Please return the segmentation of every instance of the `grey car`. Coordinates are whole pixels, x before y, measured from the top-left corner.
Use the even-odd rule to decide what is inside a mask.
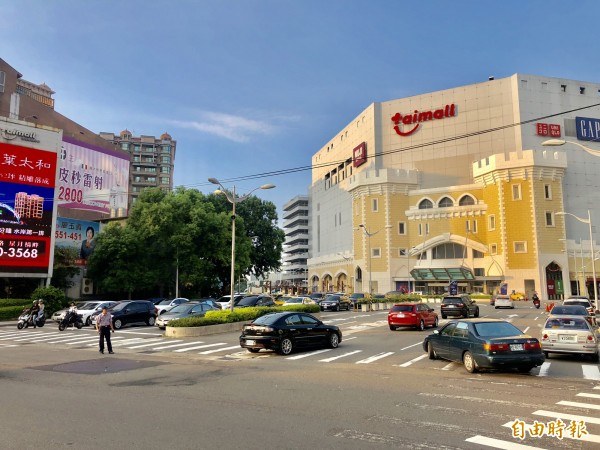
[[[187,302],[176,306],[170,310],[157,317],[156,324],[159,329],[165,329],[168,323],[171,321],[184,318],[195,317],[202,317],[209,311],[219,311],[219,309],[205,302]]]

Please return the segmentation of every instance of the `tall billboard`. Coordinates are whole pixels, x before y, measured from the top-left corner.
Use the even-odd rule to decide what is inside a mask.
[[[62,143],[57,184],[57,197],[58,205],[62,207],[108,214],[112,217],[119,217],[127,215],[128,187],[130,157],[128,153],[110,150],[75,140],[65,136]]]
[[[51,264],[53,253],[53,228],[56,206],[54,201],[57,167],[57,151],[61,136],[61,132],[33,128],[16,124],[3,120],[0,124],[0,276],[41,277],[51,276],[52,270]]]
[[[55,233],[55,247],[67,247],[73,249],[76,255],[75,262],[76,265],[86,265],[89,257],[95,249],[96,239],[100,229],[97,222],[57,217]]]

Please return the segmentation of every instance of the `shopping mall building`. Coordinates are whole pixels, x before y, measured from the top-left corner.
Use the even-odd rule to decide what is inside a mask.
[[[600,254],[599,235],[594,225],[590,241],[590,224],[600,224],[600,91],[598,83],[516,74],[510,77],[370,105],[330,139],[312,158],[312,184],[310,188],[311,256],[308,262],[311,291],[374,292],[403,291],[444,292],[451,280],[457,281],[460,291],[489,293],[505,282],[510,290],[541,293],[544,299],[589,292],[593,296],[593,271],[600,273],[600,263],[593,267]]]

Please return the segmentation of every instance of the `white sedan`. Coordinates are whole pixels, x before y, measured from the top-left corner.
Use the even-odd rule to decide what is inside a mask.
[[[155,306],[157,316],[183,303],[185,303],[189,302],[189,299],[185,298],[176,298],[174,299],[168,300],[164,300],[159,303]]]
[[[502,308],[509,308],[514,309],[514,303],[510,296],[504,295],[498,295],[495,300],[495,309]]]
[[[317,304],[314,300],[309,297],[294,297],[286,299],[282,306],[298,305],[305,304]]]

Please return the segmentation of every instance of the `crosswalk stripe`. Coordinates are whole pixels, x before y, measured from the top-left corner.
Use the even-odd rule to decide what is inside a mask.
[[[600,389],[600,386],[596,386],[594,387],[592,388],[596,390]]]
[[[385,353],[380,353],[365,359],[356,362],[355,364],[368,364],[373,362],[384,358],[390,356],[394,354],[394,352],[383,352]]]
[[[88,338],[87,338],[71,342],[68,342],[65,344],[69,345],[86,344],[91,341],[97,341],[98,339],[98,337],[90,337]]]
[[[506,441],[492,438],[485,437],[480,435],[477,435],[472,437],[465,440],[466,442],[470,442],[475,444],[484,445],[489,447],[493,447],[498,449],[511,450],[546,450],[542,448],[526,445],[510,441]]]
[[[242,348],[238,345],[234,346],[216,349],[200,352],[197,354],[209,354],[218,352],[223,351],[234,349],[240,349]]]
[[[596,380],[600,380],[600,371],[598,367],[599,366],[586,364],[582,366],[582,370],[584,379]]]
[[[197,341],[193,342],[187,342],[176,344],[164,346],[157,347],[152,349],[153,350],[161,350],[170,348],[186,346],[187,345],[200,344],[205,343],[202,341]]]
[[[544,416],[545,417],[558,418],[570,420],[579,421],[583,420],[584,422],[589,423],[600,424],[600,418],[585,416],[569,414],[559,413],[551,411],[539,410],[532,413],[534,415]]]
[[[141,338],[123,339],[122,337],[114,337],[114,335],[111,339],[111,342],[117,340],[119,345],[126,343],[126,342],[131,343],[138,343],[141,341],[145,341],[143,340],[145,339]],[[97,346],[98,342],[99,336],[97,336],[93,338],[96,342],[95,342],[91,344],[86,344],[87,346],[92,347]]]
[[[563,439],[565,438],[578,440],[592,442],[600,442],[600,435],[585,434],[580,437],[578,437],[570,436],[569,433],[565,432],[563,434]],[[514,425],[514,422],[509,422],[501,426],[505,427],[510,428]],[[525,424],[526,429],[532,426],[534,425],[532,424]]]
[[[362,352],[362,350],[355,350],[344,354],[329,358],[325,359],[319,360],[319,362],[330,362],[338,359],[356,354]]]
[[[593,398],[600,399],[600,395],[598,394],[583,393],[579,393],[575,395],[581,397]]]
[[[427,357],[429,355],[425,354],[424,354],[405,363],[399,365],[399,367],[407,367],[418,361]]]
[[[551,363],[547,361],[545,362],[544,362],[540,368],[538,375],[538,376],[543,377],[547,376],[551,365]]]
[[[225,343],[217,343],[213,344],[208,344],[186,348],[182,349],[174,350],[174,352],[185,352],[197,349],[219,346],[224,345],[228,345]]]
[[[33,338],[29,337],[16,339],[13,339],[14,342],[19,342],[26,341],[33,342],[33,343],[46,341],[51,340],[58,338],[57,334],[52,336],[38,337]]]
[[[592,409],[596,410],[600,410],[600,405],[596,405],[592,404],[579,402],[564,401],[560,401],[556,403],[557,405],[570,406],[574,407]]]
[[[98,339],[95,337],[83,337],[79,336],[81,337],[75,337],[63,338],[55,340],[51,340],[44,342],[50,344],[61,343],[65,343],[73,341],[88,341],[92,339]]]
[[[286,357],[286,359],[291,360],[296,360],[301,359],[318,354],[331,351],[333,349],[322,349],[324,350],[320,350],[314,351],[291,357]]]
[[[134,349],[146,347],[150,346],[157,345],[158,342],[156,341],[160,341],[163,339],[161,338],[149,338],[151,339],[146,339],[143,341],[147,343],[139,345],[138,345],[130,347],[126,347],[129,349]],[[149,342],[149,341],[153,341],[154,342]]]

